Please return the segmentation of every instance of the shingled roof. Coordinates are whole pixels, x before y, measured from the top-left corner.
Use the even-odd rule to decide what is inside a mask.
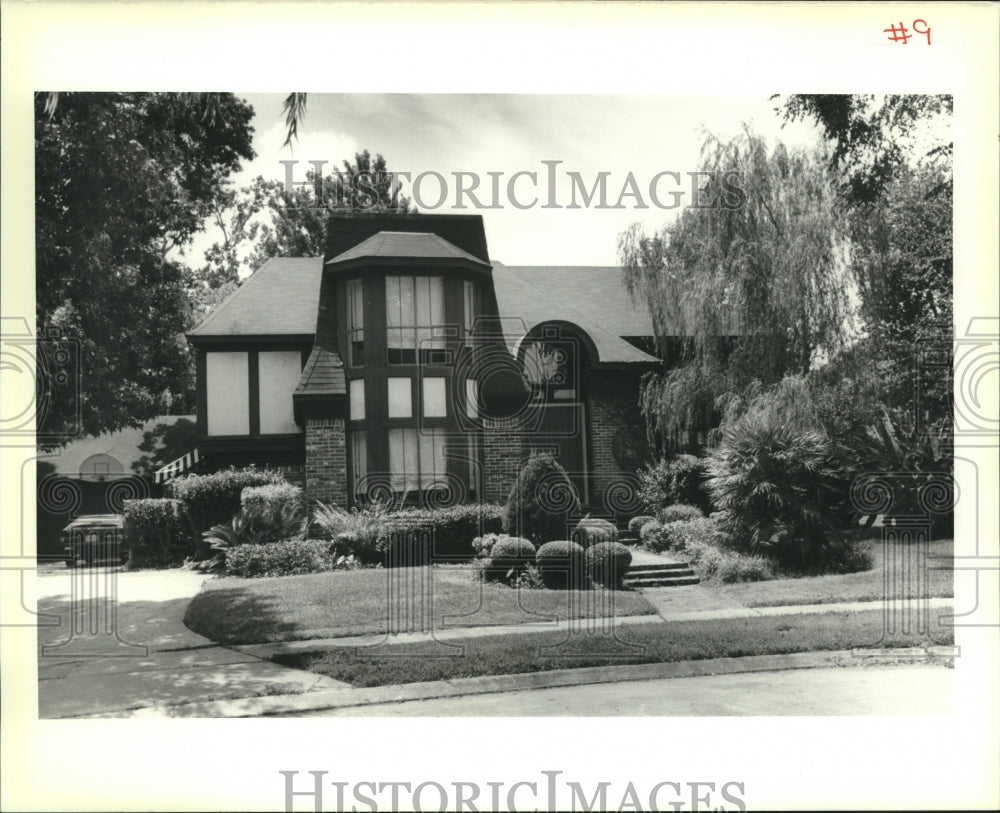
[[[411,261],[416,260],[432,260],[437,263],[448,264],[458,263],[488,270],[489,265],[434,233],[421,232],[380,231],[357,245],[326,261],[325,267],[350,265],[358,261],[370,259]]]
[[[268,260],[249,277],[200,324],[188,334],[194,339],[211,336],[260,335],[313,335],[316,327],[317,309],[323,261],[320,257],[306,258],[273,258]]]
[[[656,358],[641,350],[622,337],[653,336],[651,317],[646,307],[634,305],[624,286],[621,268],[609,266],[509,266],[493,261],[493,278],[499,312],[508,346],[513,353],[523,335],[521,325],[525,332],[544,322],[563,321],[571,323],[586,331],[596,347],[600,363],[657,362]]]
[[[317,345],[313,349],[302,372],[299,383],[294,392],[294,396],[321,396],[342,395],[346,394],[346,382],[343,362],[338,353],[323,348]]]

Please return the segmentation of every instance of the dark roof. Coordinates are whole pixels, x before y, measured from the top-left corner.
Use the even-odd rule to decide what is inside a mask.
[[[508,346],[514,353],[523,334],[544,322],[566,321],[585,331],[593,342],[601,363],[654,362],[658,360],[621,337],[653,336],[651,317],[644,305],[635,306],[624,286],[621,269],[613,266],[509,266],[493,261],[493,279],[501,321]]]
[[[319,288],[322,272],[322,258],[271,258],[249,277],[199,325],[187,335],[193,338],[210,336],[249,335],[311,335],[315,332]]]
[[[313,349],[302,372],[299,383],[293,393],[298,396],[318,396],[341,395],[346,394],[346,383],[342,361],[338,353],[323,348],[317,345]]]
[[[487,270],[489,265],[437,235],[429,232],[405,232],[381,231],[357,245],[326,261],[325,267],[348,265],[360,260],[370,259],[387,260],[432,260],[436,263],[457,261],[464,265]]]
[[[380,232],[414,232],[433,233],[477,259],[488,264],[489,258],[482,215],[451,215],[380,212],[375,213],[335,212],[331,213],[328,223],[325,259],[334,258]]]

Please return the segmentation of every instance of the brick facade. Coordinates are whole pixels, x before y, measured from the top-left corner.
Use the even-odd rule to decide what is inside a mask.
[[[611,510],[615,505],[620,509],[628,505],[632,498],[628,492],[634,490],[636,469],[646,453],[645,425],[639,409],[639,375],[631,372],[602,370],[591,372],[588,390],[589,467],[591,474],[591,503]]]
[[[500,503],[506,502],[510,490],[527,455],[525,439],[516,419],[507,419],[485,418],[483,432],[483,485],[485,502]]]
[[[348,501],[347,476],[347,458],[345,424],[343,418],[321,418],[309,417],[306,421],[306,438],[305,489],[307,499],[320,501],[347,509]]]

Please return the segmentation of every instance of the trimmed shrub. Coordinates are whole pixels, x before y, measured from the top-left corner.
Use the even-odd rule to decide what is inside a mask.
[[[301,489],[289,483],[279,483],[245,488],[241,495],[241,509],[240,514],[244,532],[243,542],[263,544],[285,539],[304,537],[307,531],[307,521],[304,501]]]
[[[585,549],[593,545],[604,542],[617,542],[618,532],[614,524],[607,520],[596,518],[584,517],[577,525],[571,535],[571,540],[581,545]]]
[[[284,482],[284,478],[278,471],[260,470],[251,467],[246,469],[229,469],[205,475],[192,474],[171,480],[167,485],[167,495],[179,501],[182,515],[193,538],[200,541],[203,532],[217,525],[228,525],[241,509],[241,496],[244,488]]]
[[[786,421],[776,411],[761,411],[748,413],[724,428],[722,442],[712,453],[707,464],[711,476],[708,482],[718,508],[727,512],[725,523],[730,536],[747,552],[764,554],[784,567],[808,571],[820,566],[826,556],[826,550],[839,536],[838,530],[828,523],[826,505],[836,499],[841,486],[838,475],[830,465],[831,446],[824,434]]]
[[[571,518],[580,513],[580,503],[576,490],[562,466],[551,455],[539,455],[530,458],[521,470],[510,492],[506,506],[504,530],[540,545],[548,540],[566,537]]]
[[[691,539],[683,550],[686,559],[703,581],[729,583],[769,580],[775,578],[771,563],[762,556],[745,554],[721,548],[714,544]]]
[[[284,540],[267,544],[246,544],[230,549],[227,554],[227,575],[240,578],[251,578],[296,575],[360,567],[359,563],[352,557],[334,554],[327,540]]]
[[[649,510],[656,512],[669,505],[682,504],[693,505],[704,511],[712,510],[711,496],[705,484],[707,475],[704,460],[689,454],[682,454],[669,459],[665,459],[649,466],[640,472],[639,496]]]
[[[639,537],[643,527],[648,523],[652,521],[656,521],[656,517],[647,515],[640,515],[629,520],[628,526],[629,532]]]
[[[489,551],[489,566],[485,569],[484,574],[487,578],[496,580],[517,579],[521,572],[525,571],[529,565],[534,564],[536,552],[535,547],[530,541],[523,538],[499,535]]]
[[[373,547],[386,566],[414,566],[443,561],[466,561],[477,554],[471,543],[479,535],[500,533],[505,509],[501,506],[486,504],[469,504],[440,509],[415,509],[386,514],[379,522],[372,523],[369,533],[374,534]]]
[[[283,505],[287,503],[295,503],[304,507],[304,501],[301,488],[288,482],[281,482],[258,486],[251,486],[243,489],[240,496],[241,508],[244,512],[252,511],[266,514],[275,512]]]
[[[194,552],[194,542],[181,516],[179,502],[173,499],[136,499],[124,501],[124,513],[123,541],[128,557],[128,568],[159,567],[180,563]]]
[[[659,552],[660,549],[658,541],[662,525],[658,520],[654,519],[643,525],[640,534],[640,541],[643,546],[655,552]]]
[[[505,534],[490,533],[473,539],[472,546],[478,558],[485,558],[489,556],[493,546],[496,542],[503,538],[510,538]]]
[[[844,538],[834,542],[827,551],[826,561],[824,562],[823,571],[829,573],[844,574],[871,570],[874,566],[873,544],[870,539],[860,539]]]
[[[700,509],[695,506],[682,504],[678,504],[665,507],[657,513],[657,518],[661,524],[667,524],[678,521],[684,521],[704,518],[705,514]]]
[[[619,589],[632,560],[632,552],[624,545],[611,541],[597,543],[585,551],[585,557],[588,574],[593,581],[597,583],[613,589]]]
[[[578,544],[571,541],[553,541],[541,545],[536,554],[536,564],[545,586],[552,589],[582,589],[587,587],[585,550]]]

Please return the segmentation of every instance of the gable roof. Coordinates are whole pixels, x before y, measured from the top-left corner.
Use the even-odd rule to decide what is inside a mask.
[[[482,215],[432,214],[388,212],[356,212],[335,210],[331,213],[328,223],[325,257],[329,260],[358,245],[379,232],[412,232],[433,233],[480,261],[488,264],[490,260],[487,247]]]
[[[212,336],[253,335],[313,335],[316,328],[317,307],[322,271],[323,258],[282,258],[268,259],[200,324],[187,335],[193,338]]]
[[[460,261],[485,269],[489,269],[489,265],[434,233],[424,232],[380,231],[353,247],[326,261],[325,266],[344,265],[363,259],[410,260],[419,259],[439,261]]]
[[[623,337],[653,336],[653,329],[650,315],[645,307],[634,305],[624,286],[621,269],[613,266],[509,266],[493,261],[493,278],[504,337],[509,349],[515,354],[523,333],[544,322],[563,321],[573,323],[585,331],[593,342],[601,363],[657,362],[656,358],[627,341]]]

